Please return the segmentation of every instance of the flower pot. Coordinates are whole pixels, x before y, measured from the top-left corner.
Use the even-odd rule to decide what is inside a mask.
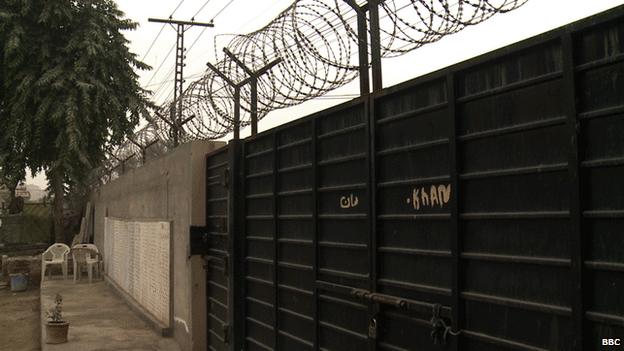
[[[11,291],[14,292],[18,292],[25,291],[27,288],[28,282],[27,278],[24,274],[18,273],[20,274],[10,274],[10,279]]]
[[[46,344],[59,344],[67,342],[68,334],[69,322],[49,322],[49,320],[46,324]]]

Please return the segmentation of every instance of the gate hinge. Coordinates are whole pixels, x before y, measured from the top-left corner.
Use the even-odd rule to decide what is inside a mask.
[[[229,188],[230,178],[230,170],[228,166],[223,172],[223,180],[221,184],[226,188]]]
[[[208,228],[204,226],[190,226],[189,232],[190,250],[190,256],[197,255],[204,255],[208,253],[208,245],[209,237]]]
[[[226,254],[226,255],[222,257],[222,262],[223,272],[225,276],[228,276],[229,274],[229,255]]]
[[[206,269],[208,268],[211,261],[215,262],[220,261],[221,261],[221,267],[225,276],[229,276],[229,270],[228,272],[229,265],[228,260],[229,262],[229,255],[221,256],[204,255],[203,258],[205,262],[203,268]]]
[[[230,340],[230,332],[231,327],[229,323],[228,325],[227,323],[222,325],[223,331],[223,336],[224,342],[225,344],[229,344]]]

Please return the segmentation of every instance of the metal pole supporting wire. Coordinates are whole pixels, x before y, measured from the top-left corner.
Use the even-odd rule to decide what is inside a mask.
[[[177,101],[168,101],[153,113],[160,116],[169,116],[168,108],[172,103],[181,104],[182,115],[179,119],[185,121],[180,132],[183,140],[221,138],[233,130],[235,124],[241,127],[251,124],[252,110],[259,120],[271,111],[295,105],[319,97],[356,79],[362,61],[367,67],[372,60],[361,60],[356,10],[344,0],[299,0],[294,2],[264,27],[251,33],[231,36],[224,48],[233,55],[226,55],[213,65],[217,70],[208,70],[198,79],[189,84]],[[371,33],[371,19],[366,17],[368,36],[362,39],[368,49],[367,56],[371,51],[371,42],[367,37],[376,35],[379,55],[384,58],[398,56],[457,32],[468,26],[483,22],[495,14],[511,11],[523,5],[527,0],[374,0],[377,5],[378,27],[378,33]],[[160,137],[165,145],[169,145],[166,121],[162,118],[150,118],[150,125],[139,131],[133,140],[140,144],[145,139]],[[253,94],[249,84],[236,89],[223,78],[236,82],[244,81],[248,76],[243,67],[255,72],[275,60],[280,62],[258,79]],[[136,143],[128,142],[119,147],[115,152],[119,159],[138,152]],[[365,0],[354,3],[365,9],[370,5]],[[232,0],[217,12],[215,18],[231,4]],[[234,120],[236,106],[240,112]],[[241,96],[235,105],[235,95]],[[235,62],[231,57],[236,57],[239,62]]]
[[[323,95],[357,78],[359,69],[357,24],[355,10],[340,0],[301,0],[295,2],[264,27],[249,34],[233,36],[225,47],[251,69],[257,69],[278,58],[283,60],[258,81],[258,118],[262,118],[270,111],[295,105]],[[388,0],[379,2],[379,44],[381,57],[391,57],[400,55],[436,41],[447,35],[455,33],[468,26],[477,24],[498,13],[508,12],[524,4],[527,0]],[[206,71],[203,77],[191,83],[181,97],[185,116],[195,116],[183,127],[190,138],[215,139],[224,136],[233,129],[234,91],[223,79],[212,71]],[[233,81],[239,81],[247,77],[241,67],[228,57],[224,57],[214,65]],[[247,86],[240,89],[241,101],[241,126],[249,125],[251,112],[251,91]]]

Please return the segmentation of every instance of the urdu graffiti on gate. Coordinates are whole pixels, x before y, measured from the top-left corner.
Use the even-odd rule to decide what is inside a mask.
[[[431,185],[428,189],[427,187],[413,188],[411,196],[406,199],[406,204],[411,204],[414,210],[419,210],[423,208],[433,208],[437,206],[441,208],[449,202],[451,194],[451,184],[442,184],[438,185]]]
[[[351,193],[350,195],[340,197],[340,207],[344,209],[352,208],[357,206],[359,204],[359,200],[357,196],[355,196]]]

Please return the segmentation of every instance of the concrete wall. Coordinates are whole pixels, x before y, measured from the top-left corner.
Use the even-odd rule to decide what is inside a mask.
[[[206,325],[205,278],[202,259],[197,257],[189,258],[189,229],[191,225],[205,225],[205,155],[225,144],[221,142],[196,141],[181,146],[159,159],[151,160],[141,167],[129,170],[117,179],[99,188],[90,198],[95,209],[94,224],[94,238],[96,246],[104,248],[104,218],[107,216],[130,219],[159,219],[172,221],[173,246],[172,251],[173,273],[171,279],[173,286],[172,302],[173,308],[173,336],[183,350],[206,350]]]

